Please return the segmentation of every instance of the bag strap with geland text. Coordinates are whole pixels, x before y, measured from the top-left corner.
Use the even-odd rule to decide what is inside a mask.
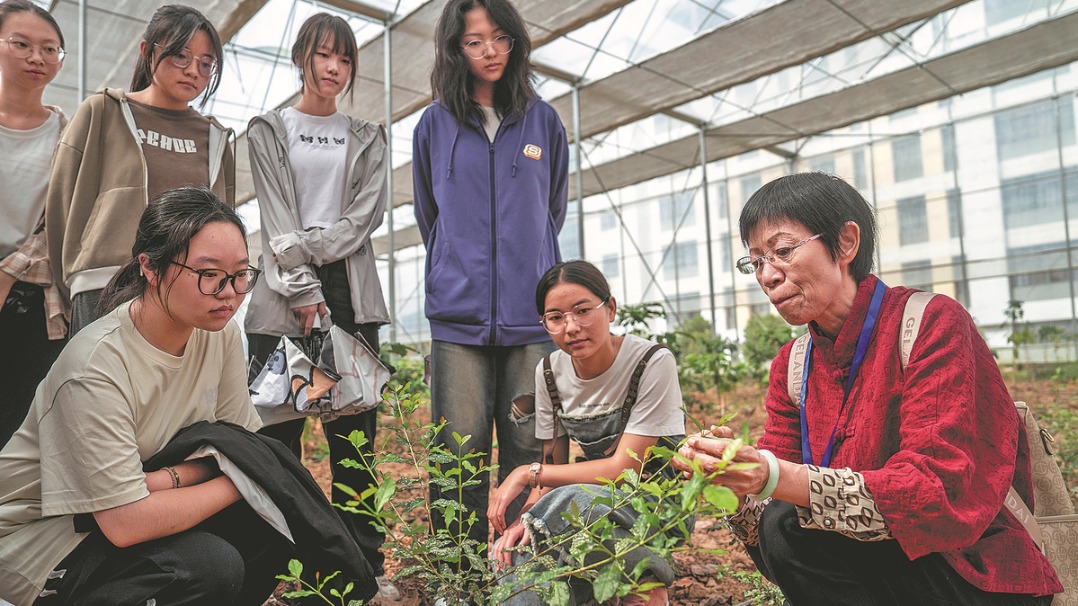
[[[905,305],[900,336],[900,360],[903,371],[909,362],[913,344],[917,336],[927,305],[936,294],[929,292],[914,292],[907,301]],[[809,334],[807,332],[794,342],[790,355],[788,374],[788,395],[794,405],[800,406],[800,389]],[[1043,534],[1032,512],[1012,486],[1005,498],[1004,505],[1026,528],[1037,547],[1043,552]]]

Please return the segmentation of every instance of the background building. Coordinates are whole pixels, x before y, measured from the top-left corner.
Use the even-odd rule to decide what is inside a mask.
[[[572,139],[570,213],[561,237],[565,257],[585,257],[604,269],[621,303],[662,302],[673,324],[700,314],[720,333],[736,340],[752,314],[774,313],[752,278],[733,271],[733,261],[745,254],[736,226],[741,205],[761,184],[789,172],[821,169],[855,185],[877,209],[881,229],[876,271],[885,282],[935,290],[955,297],[969,309],[1003,359],[1008,356],[1004,309],[1019,300],[1034,334],[1045,326],[1044,338],[1078,334],[1074,234],[1078,227],[1078,151],[1075,116],[1078,70],[1078,0],[782,0],[517,0],[533,35],[541,94],[559,110]],[[430,337],[423,310],[424,253],[411,215],[410,133],[428,99],[433,30],[443,1],[190,0],[216,23],[226,41],[225,75],[218,95],[206,109],[238,131],[239,189],[248,221],[257,224],[257,204],[247,171],[244,131],[249,117],[294,100],[299,84],[287,54],[298,25],[314,10],[338,11],[350,20],[362,45],[356,95],[342,107],[364,118],[389,124],[393,149],[393,211],[375,238],[394,321],[382,339],[421,344]],[[139,34],[157,4],[140,0],[56,0],[39,2],[57,15],[69,42],[67,63],[46,97],[71,112],[83,95],[103,85],[127,86]],[[1044,343],[1029,353],[1034,358],[1078,355],[1078,342]]]

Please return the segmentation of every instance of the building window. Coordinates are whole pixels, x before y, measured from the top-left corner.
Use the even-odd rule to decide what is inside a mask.
[[[821,172],[830,175],[835,175],[835,160],[833,155],[825,155],[812,159],[809,164],[812,171]]]
[[[925,199],[923,195],[898,200],[897,205],[899,224],[899,235],[900,245],[916,244],[928,241],[928,225]]]
[[[957,189],[949,189],[946,194],[946,199],[948,215],[949,236],[953,238],[958,238],[962,237],[961,195]]]
[[[923,173],[923,166],[921,150],[921,144],[919,135],[894,139],[891,143],[894,169],[894,178],[896,182],[904,181],[921,177]]]
[[[994,117],[998,158],[1005,160],[1057,149],[1061,136],[1063,146],[1073,145],[1075,141],[1075,127],[1073,107],[1069,100],[1065,103],[1059,104],[1059,123],[1057,131],[1055,105],[1051,99],[998,112]]]
[[[1070,282],[1078,279],[1078,271],[1068,270],[1066,247],[1063,241],[1022,247],[1009,248],[1007,254],[1007,263],[1010,276],[1011,299],[1022,301],[1034,301],[1070,298]]]
[[[617,216],[613,210],[605,210],[600,215],[600,226],[601,230],[606,231],[613,229],[617,226]]]
[[[918,261],[902,263],[901,267],[902,269],[903,280],[902,284],[907,287],[928,290],[932,290],[932,270],[930,260],[921,260]]]
[[[1052,171],[1020,178],[1001,181],[1000,193],[1004,214],[1004,223],[1008,228],[1030,226],[1063,220],[1062,198],[1058,172]]]
[[[660,198],[660,218],[661,228],[668,231],[678,227],[686,227],[694,224],[693,194],[689,192],[683,192],[670,196]]]
[[[862,192],[868,189],[868,183],[865,159],[865,155],[864,148],[858,148],[852,152],[853,172],[854,187]]]
[[[602,259],[602,271],[606,278],[611,279],[619,277],[619,261],[617,255],[611,254],[609,255],[604,255]]]
[[[691,278],[697,277],[699,273],[697,243],[694,241],[674,243],[667,252],[662,265],[663,277],[669,280]]]
[[[954,126],[950,124],[941,127],[941,145],[943,157],[943,162],[944,172],[950,172],[955,170],[955,141]]]

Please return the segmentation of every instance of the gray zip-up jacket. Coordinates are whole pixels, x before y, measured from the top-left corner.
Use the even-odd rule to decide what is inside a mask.
[[[290,309],[325,301],[314,268],[345,258],[355,323],[387,323],[389,318],[382,292],[370,239],[372,232],[383,223],[388,197],[386,178],[387,146],[383,126],[351,118],[351,136],[348,146],[348,187],[345,199],[341,200],[341,218],[330,228],[305,230],[302,225],[296,198],[294,177],[289,159],[285,127],[278,109],[251,120],[247,131],[251,169],[261,215],[262,275],[251,294],[245,321],[245,332],[275,336],[301,336],[303,331]]]

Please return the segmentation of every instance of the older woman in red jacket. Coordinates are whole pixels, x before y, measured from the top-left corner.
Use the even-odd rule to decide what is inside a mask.
[[[907,365],[901,364],[899,344],[904,307],[913,290],[887,286],[870,273],[877,231],[873,211],[858,192],[837,177],[816,173],[785,176],[764,186],[750,198],[740,216],[740,234],[750,253],[736,264],[741,273],[753,274],[779,313],[791,325],[808,324],[809,339],[798,384],[789,385],[792,342],[783,347],[771,368],[765,430],[756,447],[742,446],[734,460],[759,464],[715,477],[743,499],[731,523],[763,574],[781,588],[791,604],[892,604],[1047,605],[1063,587],[1021,523],[1002,505],[1012,483],[1026,503],[1033,502],[1029,450],[1014,407],[995,360],[966,310],[951,298],[936,295],[927,306]],[[690,473],[694,458],[710,473],[735,434],[727,427],[714,427],[709,434],[690,438],[677,465]]]

